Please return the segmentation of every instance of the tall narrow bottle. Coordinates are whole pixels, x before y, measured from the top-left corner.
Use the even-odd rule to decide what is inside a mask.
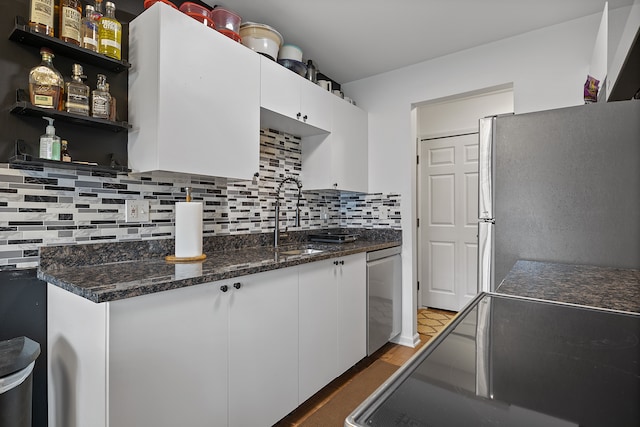
[[[64,41],[70,43],[80,46],[81,42],[82,5],[81,7],[80,0],[60,0],[59,7],[59,38]]]
[[[113,2],[107,1],[105,5],[106,11],[105,15],[99,20],[99,52],[114,59],[121,60],[121,47],[122,27],[119,21],[115,17],[115,5]]]
[[[30,31],[39,33],[43,33],[54,38],[54,13],[55,7],[54,0],[31,0],[30,4],[29,25]]]
[[[66,162],[71,162],[72,160],[70,154],[68,150],[68,141],[66,140],[61,140],[60,159],[61,161]]]
[[[82,20],[81,42],[81,46],[94,52],[98,52],[98,43],[99,39],[98,32],[98,26],[99,24],[95,17],[95,8],[91,5],[86,5],[85,10],[85,15]]]
[[[72,73],[72,80],[65,83],[65,110],[70,113],[81,114],[79,115],[88,116],[90,111],[89,103],[90,87],[83,83],[82,79],[87,77],[83,75],[83,67],[79,64],[73,64]]]
[[[33,105],[38,107],[47,108],[58,109],[64,89],[64,80],[62,76],[54,67],[52,61],[54,54],[50,49],[42,47],[40,51],[42,58],[42,62],[31,70],[29,76],[29,86],[30,100]]]
[[[94,7],[94,20],[99,21],[104,15],[103,0],[95,0]]]
[[[110,113],[110,105],[111,97],[107,88],[106,76],[102,74],[97,74],[97,82],[96,89],[92,93],[92,116],[98,118],[109,119]]]

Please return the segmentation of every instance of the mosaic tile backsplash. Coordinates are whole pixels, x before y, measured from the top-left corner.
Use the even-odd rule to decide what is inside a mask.
[[[194,201],[203,201],[203,236],[262,233],[273,230],[277,185],[287,176],[301,178],[301,140],[297,137],[262,128],[259,176],[252,181],[230,181],[226,179],[176,174],[135,174],[106,176],[102,173],[69,169],[48,168],[20,169],[8,164],[0,164],[0,270],[38,266],[38,250],[39,246],[174,238],[174,203],[185,199],[184,187],[192,187]],[[300,201],[301,227],[295,227],[297,188],[293,183],[284,185],[281,194],[281,230],[308,230],[324,228],[385,228],[400,229],[400,194],[377,194],[343,193],[335,191],[308,192],[304,190]],[[125,222],[125,203],[126,199],[147,199],[150,204],[150,222]]]

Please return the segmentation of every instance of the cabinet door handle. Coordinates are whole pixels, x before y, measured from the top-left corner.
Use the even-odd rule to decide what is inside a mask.
[[[338,261],[334,261],[333,263],[334,265],[338,265],[340,263]]]
[[[242,286],[243,285],[239,282],[237,282],[233,284],[233,287],[236,289],[240,289]]]
[[[220,290],[223,292],[227,292],[228,290],[228,286],[226,285],[222,285],[221,287],[220,285]]]
[[[340,265],[344,265],[344,261],[342,261],[344,260],[340,261]]]
[[[306,122],[308,118],[308,116],[306,115],[304,115],[303,118],[304,121]]]
[[[298,120],[299,118],[300,120],[301,114],[302,116],[301,112],[298,112],[296,116]]]

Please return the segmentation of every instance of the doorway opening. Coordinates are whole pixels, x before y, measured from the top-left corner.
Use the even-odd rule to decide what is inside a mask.
[[[427,307],[453,311],[458,311],[478,293],[477,280],[478,122],[480,118],[492,115],[513,113],[513,86],[510,84],[432,101],[420,105],[416,108],[417,146],[418,159],[416,172],[417,194],[417,269],[419,286],[418,295],[418,308]]]

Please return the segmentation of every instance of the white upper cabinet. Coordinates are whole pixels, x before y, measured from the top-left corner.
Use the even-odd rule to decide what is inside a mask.
[[[133,66],[129,72],[129,117],[134,126],[129,135],[128,151],[130,168],[136,173],[156,170],[241,179],[250,179],[259,168],[260,100],[260,57],[251,50],[180,12],[162,3],[157,3],[135,18],[130,25],[129,44],[129,60]]]
[[[333,95],[306,79],[287,69],[266,57],[260,55],[261,67],[261,75],[260,104],[262,108],[261,115],[261,126],[275,129],[298,136],[325,134],[331,131],[332,117],[331,111]]]
[[[368,116],[365,111],[337,97],[332,95],[332,131],[330,135],[313,136],[302,139],[302,180],[305,190],[311,190],[332,189],[356,192],[368,192]]]

